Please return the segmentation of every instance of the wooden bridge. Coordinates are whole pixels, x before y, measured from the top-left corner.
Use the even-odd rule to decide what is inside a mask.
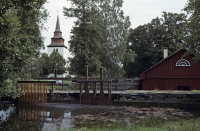
[[[119,81],[115,78],[117,77],[106,78],[104,81],[103,74],[103,68],[100,68],[100,77],[93,77],[89,78],[88,75],[88,66],[85,66],[85,79],[84,81],[82,77],[80,80],[74,80],[71,82],[75,82],[79,84],[79,100],[75,103],[84,104],[103,105],[112,105],[112,84],[115,83],[115,84]],[[19,92],[22,92],[23,94],[19,99],[20,102],[31,102],[46,103],[47,101],[47,92],[50,92],[50,100],[53,100],[54,91],[54,87],[55,81],[39,81],[44,79],[53,80],[62,80],[62,90],[63,90],[63,81],[69,79],[67,78],[36,78],[34,78],[39,80],[37,81],[18,81],[19,85]],[[47,86],[48,84],[52,84],[51,89],[47,90]],[[97,85],[100,85],[100,89],[98,89],[99,94],[98,92],[97,94]],[[105,94],[104,87],[107,86],[106,95]],[[128,78],[125,77],[123,78],[123,81]],[[62,93],[66,92],[66,91],[61,91]],[[92,88],[92,92],[91,94],[91,90]]]

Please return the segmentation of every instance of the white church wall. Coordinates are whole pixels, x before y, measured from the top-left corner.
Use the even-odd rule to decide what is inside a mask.
[[[56,51],[56,49],[58,49],[58,53],[61,54],[66,61],[68,60],[67,56],[67,52],[68,50],[64,47],[48,47],[48,55],[49,57],[54,50]],[[67,73],[65,73],[61,75],[57,75],[57,77],[64,77],[68,75],[68,71]],[[50,77],[54,77],[55,76],[54,73],[52,73],[48,75],[48,79]],[[66,66],[67,68],[67,63]]]

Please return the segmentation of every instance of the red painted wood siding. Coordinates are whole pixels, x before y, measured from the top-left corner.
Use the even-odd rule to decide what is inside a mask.
[[[191,67],[176,67],[175,65],[177,61],[181,59],[181,58],[185,52],[184,50],[180,50],[180,51],[176,53],[149,70],[144,73],[140,76],[143,79],[142,84],[142,89],[145,90],[152,90],[156,89],[163,90],[177,90],[177,86],[190,86],[190,89],[196,89],[200,90],[200,64],[198,63],[194,64],[193,63]],[[189,55],[184,57],[184,59],[186,59],[191,63],[193,62],[192,58],[193,56],[192,55]]]

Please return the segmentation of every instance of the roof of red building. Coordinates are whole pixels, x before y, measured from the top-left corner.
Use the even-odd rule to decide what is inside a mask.
[[[184,50],[183,47],[173,53],[162,60],[156,64],[145,71],[141,74],[140,75],[140,76],[145,73],[152,69],[160,64],[164,61],[168,59],[177,53],[182,50]]]

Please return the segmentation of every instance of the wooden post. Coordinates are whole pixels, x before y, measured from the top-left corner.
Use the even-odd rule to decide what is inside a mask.
[[[103,88],[103,82],[100,82],[100,92],[99,97],[101,97],[100,102],[101,105],[103,105],[103,104],[104,98],[103,100],[104,95],[103,97],[104,94],[103,91],[104,93]],[[100,70],[100,80],[103,80],[103,67],[101,67]]]
[[[100,80],[103,80],[103,67],[101,67],[100,70]]]
[[[108,85],[108,103],[110,106],[111,102],[111,96],[112,84],[111,86],[112,82],[109,82]]]
[[[39,83],[37,83],[36,86],[36,95],[35,102],[38,102],[38,89]]]
[[[88,80],[88,66],[86,64],[85,69],[85,80]]]
[[[35,102],[35,83],[33,83],[33,91],[32,102]]]
[[[29,100],[29,83],[27,83],[27,92],[26,90],[27,94],[27,102],[31,102]]]
[[[38,86],[38,104],[40,102],[41,92],[41,83],[39,83]]]
[[[96,82],[93,82],[93,104],[96,104],[96,92],[97,94],[96,89]]]
[[[88,86],[89,83],[87,82],[85,82],[85,93],[84,97],[85,95],[85,100],[86,104],[90,104],[90,96]],[[88,67],[86,64],[85,69],[85,79],[88,80]]]
[[[81,81],[80,86],[80,91],[79,95],[80,103],[81,105],[81,101],[82,91],[82,87],[83,83]]]
[[[25,88],[24,90],[25,86],[24,88],[25,83],[23,83],[23,101],[24,103],[25,96],[24,92],[25,94]]]
[[[45,100],[45,93],[44,95],[45,91],[45,84],[43,82],[42,94],[43,94],[42,97],[42,101],[44,104]]]
[[[85,89],[86,99],[86,104],[89,104],[88,99],[89,96],[88,91],[88,83],[86,81],[85,85],[86,85]]]
[[[117,86],[116,83],[118,82],[115,82],[115,91],[117,91]]]
[[[52,83],[52,87],[50,92],[51,98],[52,100],[53,96],[53,93],[54,83]]]
[[[45,102],[46,104],[47,102],[47,82],[46,84],[46,88],[44,89],[46,89]]]
[[[62,81],[62,90],[64,90],[63,83],[63,78]]]
[[[21,83],[19,83],[19,95],[21,91]],[[19,98],[19,102],[20,100],[21,95]]]
[[[32,102],[32,96],[33,98],[32,91],[32,83],[30,83],[31,87],[30,88],[30,102]]]

